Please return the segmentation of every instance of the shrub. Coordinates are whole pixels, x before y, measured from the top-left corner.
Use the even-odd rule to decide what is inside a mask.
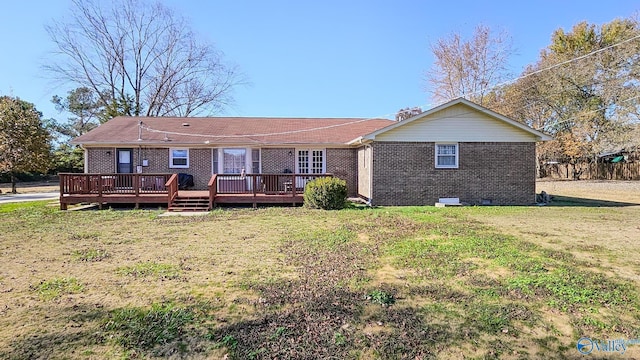
[[[338,178],[330,177],[323,177],[307,182],[304,193],[304,203],[306,207],[314,208],[318,208],[326,210],[332,210],[341,209],[345,207],[347,195],[347,190],[346,181]]]

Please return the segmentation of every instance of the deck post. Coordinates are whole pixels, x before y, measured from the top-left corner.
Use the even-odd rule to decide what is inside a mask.
[[[217,192],[217,174],[213,174],[208,184],[209,194],[209,210],[212,210],[215,206],[215,199]]]
[[[296,195],[296,175],[294,174],[292,174],[292,197],[295,197]]]
[[[252,189],[254,202],[253,203],[253,208],[256,209],[257,207],[256,197],[257,187],[257,175],[253,174],[252,177],[253,181],[252,182]]]
[[[60,194],[59,198],[60,206],[60,210],[67,210],[67,207],[63,200],[64,188],[64,179],[67,177],[63,175],[59,175],[59,184],[60,190],[59,188]]]
[[[102,200],[103,193],[102,195],[103,187],[103,178],[102,176],[98,176],[98,194],[99,208],[101,211],[102,207]]]
[[[295,206],[295,201],[297,184],[296,181],[296,176],[294,173],[292,176],[292,206]]]
[[[139,174],[134,174],[133,177],[133,185],[136,197],[137,198],[138,198],[140,190],[140,178]],[[136,209],[138,205],[136,202]]]

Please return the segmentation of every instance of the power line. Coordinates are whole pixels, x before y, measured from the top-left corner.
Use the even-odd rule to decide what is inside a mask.
[[[594,113],[605,109],[611,106],[612,105],[608,105],[606,106],[602,106],[598,108],[591,110],[581,114],[581,116],[588,114]],[[562,124],[571,122],[577,119],[578,117],[579,116],[574,116],[574,117],[557,122],[552,125],[556,126]],[[624,103],[640,98],[640,94],[632,97],[625,100],[619,101],[616,103],[619,104]],[[540,127],[535,130],[541,131],[543,127]]]
[[[145,124],[141,124],[140,128],[150,132],[161,133],[167,135],[171,135],[192,137],[215,138],[235,138],[258,137],[286,135],[309,132],[350,125],[366,121],[385,118],[394,116],[396,113],[382,115],[377,117],[372,117],[358,120],[346,123],[313,128],[287,131],[283,132],[264,133],[258,134],[232,135],[215,135],[193,134],[159,130],[151,128]],[[605,51],[640,38],[640,34],[630,38],[608,46],[556,64],[543,68],[497,84],[491,87],[490,90],[496,89],[503,86],[543,72],[548,71],[567,64],[584,59],[595,54]],[[435,104],[431,103],[414,106],[421,108],[429,108],[436,107],[453,99],[448,100]],[[574,120],[578,117],[576,117],[556,123],[559,124],[569,122]],[[587,112],[587,114],[605,109],[607,107],[603,107]],[[621,102],[627,102],[640,97],[639,95]],[[470,96],[478,93],[481,91],[477,91],[463,95]],[[535,130],[542,130],[540,128]]]
[[[528,77],[546,71],[577,61],[584,59],[590,56],[610,49],[632,41],[640,38],[640,34],[630,38],[611,45],[607,46],[568,60],[563,61],[559,63],[537,70],[503,82],[497,84],[487,89],[492,90]],[[474,92],[463,95],[470,96],[482,92],[479,90]],[[453,99],[449,99],[448,101]]]

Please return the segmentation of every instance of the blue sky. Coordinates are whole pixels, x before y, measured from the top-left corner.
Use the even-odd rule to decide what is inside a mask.
[[[519,74],[524,66],[537,60],[539,52],[549,44],[551,33],[558,28],[569,29],[580,20],[601,25],[618,17],[628,17],[640,10],[640,5],[633,1],[512,1],[412,1],[406,0],[384,1],[377,0],[267,1],[218,0],[214,1],[165,0],[165,4],[173,8],[191,21],[193,29],[199,36],[212,42],[225,53],[226,58],[238,65],[251,84],[235,89],[236,104],[220,115],[241,116],[362,117],[391,117],[398,109],[409,106],[429,108],[430,100],[423,74],[432,66],[433,60],[429,45],[454,30],[468,36],[479,23],[510,33],[517,54],[512,57],[509,67],[514,74]],[[34,103],[46,118],[64,119],[68,115],[57,113],[50,100],[53,95],[63,95],[74,86],[62,87],[51,83],[40,70],[52,45],[44,29],[45,25],[68,14],[70,2],[66,0],[30,1],[27,10],[22,2],[14,1],[4,3],[0,15],[0,30],[3,51],[0,57],[0,94],[13,95]]]

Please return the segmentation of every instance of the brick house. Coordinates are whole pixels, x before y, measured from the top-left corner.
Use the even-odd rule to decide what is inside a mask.
[[[187,173],[193,175],[196,189],[205,189],[213,174],[284,174],[318,174],[329,173],[346,180],[350,196],[360,196],[374,205],[430,205],[445,197],[454,197],[471,204],[531,204],[535,198],[535,142],[551,139],[546,135],[464,99],[457,99],[400,122],[383,119],[333,118],[329,119],[228,117],[194,118],[147,118],[117,117],[72,141],[85,149],[85,173]]]

